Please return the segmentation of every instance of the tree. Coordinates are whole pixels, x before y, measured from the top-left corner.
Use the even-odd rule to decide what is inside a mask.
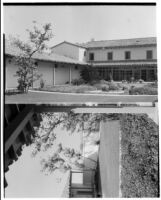
[[[85,132],[87,136],[91,133],[94,132],[98,133],[97,132],[99,131],[100,123],[101,121],[105,121],[108,119],[113,120],[119,119],[119,114],[102,114],[82,113],[78,113],[71,112],[67,113],[41,113],[43,119],[40,125],[40,127],[36,127],[35,130],[35,135],[33,139],[34,147],[33,152],[33,156],[37,154],[37,153],[41,151],[45,151],[49,148],[52,147],[54,140],[56,139],[55,128],[61,124],[61,126],[72,134],[76,129],[78,133],[79,132]]]
[[[37,62],[35,62],[34,57],[35,53],[39,52],[40,54],[46,47],[47,49],[46,42],[50,40],[53,36],[50,23],[47,24],[43,25],[42,28],[38,28],[37,25],[34,25],[33,30],[27,30],[29,34],[29,43],[22,42],[22,41],[16,38],[14,38],[12,42],[20,51],[19,55],[14,57],[15,64],[19,66],[18,71],[17,69],[15,77],[16,75],[18,78],[18,89],[22,91],[23,92],[28,92],[29,87],[33,86],[33,82],[37,80],[42,76],[37,73]]]
[[[73,168],[73,167],[79,169],[83,168],[84,167],[82,159],[81,154],[80,152],[76,152],[74,149],[70,148],[63,148],[61,143],[60,145],[59,143],[57,151],[53,153],[53,155],[48,157],[47,159],[42,159],[41,161],[42,169],[43,173],[45,170],[47,173],[51,173],[58,169],[64,172]]]
[[[86,67],[82,69],[80,73],[81,78],[87,83],[88,83],[94,80],[94,81],[99,80],[101,80],[102,77],[100,76],[99,75],[98,71],[94,68],[90,67]]]
[[[92,133],[98,133],[101,121],[112,120],[118,120],[120,116],[119,114],[100,114],[82,113],[78,113],[71,112],[67,113],[41,113],[42,117],[42,120],[40,126],[41,127],[35,128],[35,135],[33,139],[34,148],[33,149],[32,156],[36,156],[39,152],[43,151],[47,151],[48,149],[52,147],[55,140],[56,139],[55,128],[60,125],[66,130],[71,132],[71,134],[76,130],[81,133],[84,132],[87,136]],[[73,149],[69,148],[63,148],[61,144],[59,144],[57,150],[50,156],[46,159],[41,159],[42,171],[49,173],[51,173],[58,169],[62,171],[66,171],[72,169],[72,168],[76,168],[80,169],[86,167],[83,163],[83,159],[85,158],[90,160],[93,162],[97,162],[89,158],[85,157],[80,153],[82,152],[77,152]],[[95,145],[99,145],[99,141],[95,141]]]

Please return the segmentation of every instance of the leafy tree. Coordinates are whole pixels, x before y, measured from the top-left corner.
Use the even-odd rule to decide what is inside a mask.
[[[86,67],[82,69],[80,73],[81,78],[87,83],[88,83],[94,80],[101,80],[102,77],[99,76],[98,71],[91,67]]]
[[[79,132],[85,132],[87,137],[90,133],[98,132],[99,130],[100,122],[109,119],[113,120],[114,119],[118,119],[119,114],[98,114],[84,113],[82,114],[78,113],[70,112],[68,113],[42,113],[42,121],[39,128],[35,128],[35,136],[33,140],[34,146],[34,148],[32,154],[34,156],[36,156],[38,152],[45,151],[52,147],[55,140],[56,139],[55,128],[61,124],[62,128],[67,130],[71,132],[71,135],[76,129],[78,133]],[[75,150],[70,148],[63,148],[61,144],[60,143],[56,151],[57,152],[52,153],[54,154],[48,158],[41,161],[42,167],[42,171],[45,171],[50,173],[57,169],[64,171],[68,170],[74,167],[75,168],[81,168],[85,167],[83,164],[82,159],[84,158],[81,153],[82,152],[75,152]],[[99,145],[99,141],[96,141],[95,145]],[[95,161],[89,158],[85,158],[90,160],[94,162],[96,162]]]
[[[105,121],[108,119],[119,119],[119,115],[117,114],[100,114],[82,113],[78,113],[70,112],[68,113],[42,113],[42,118],[43,120],[39,128],[35,128],[35,136],[33,140],[34,146],[33,155],[35,155],[39,152],[41,151],[45,151],[52,146],[55,139],[56,139],[55,128],[59,125],[61,124],[61,126],[72,134],[76,129],[78,133],[79,132],[86,132],[87,136],[91,133],[94,132],[98,132],[99,130],[100,123],[101,121]]]
[[[59,143],[57,151],[55,152],[54,152],[52,156],[50,156],[46,159],[42,159],[41,161],[42,169],[43,173],[45,170],[47,173],[51,173],[57,169],[61,170],[61,171],[65,172],[70,169],[74,167],[75,168],[79,169],[84,167],[82,159],[81,154],[80,152],[75,152],[75,150],[71,148],[63,148],[61,143],[60,145]]]
[[[34,25],[33,30],[27,30],[29,35],[29,43],[22,42],[20,39],[16,38],[14,38],[12,42],[20,51],[20,52],[14,59],[15,63],[19,66],[18,70],[16,71],[16,75],[14,75],[18,77],[18,89],[22,91],[23,92],[28,92],[29,87],[33,86],[33,82],[37,80],[42,76],[37,73],[37,64],[34,59],[34,57],[35,53],[39,52],[39,53],[43,51],[47,47],[45,43],[51,39],[53,35],[52,36],[51,25],[50,23],[47,24],[43,25],[42,28],[38,28],[37,25]]]

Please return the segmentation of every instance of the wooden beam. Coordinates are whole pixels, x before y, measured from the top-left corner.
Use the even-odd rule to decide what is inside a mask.
[[[34,107],[33,105],[29,105],[27,106],[26,107],[22,112],[18,114],[16,118],[6,127],[5,132],[4,139],[5,137],[5,153],[6,153],[13,143],[18,136],[20,134],[24,127],[32,116],[34,112]]]

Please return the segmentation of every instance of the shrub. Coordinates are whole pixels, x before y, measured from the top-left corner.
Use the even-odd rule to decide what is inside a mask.
[[[156,81],[147,85],[145,86],[149,87],[158,88],[158,82]]]
[[[91,85],[95,85],[99,83],[99,81],[97,80],[93,80],[88,83]]]
[[[118,83],[110,82],[108,83],[109,89],[110,90],[119,90],[119,88],[117,84]]]
[[[101,84],[108,84],[109,82],[105,80],[103,80],[103,79],[98,82]]]
[[[82,79],[73,79],[71,83],[74,85],[80,85],[84,84],[84,80]]]
[[[159,197],[159,136],[159,132],[158,125],[145,114],[140,114],[136,115],[132,114],[123,114],[120,119],[121,133],[121,187],[122,197],[127,198],[132,197],[134,198],[139,197]]]
[[[135,78],[133,77],[132,78],[131,76],[130,81],[132,84],[135,80]]]
[[[126,86],[123,86],[122,89],[123,90],[127,90],[130,89]]]
[[[122,80],[122,83],[127,83],[127,81],[126,80]]]
[[[107,86],[108,88],[108,85],[104,84],[102,84],[98,83],[94,85],[95,88],[96,86],[97,90],[102,90],[102,88]]]
[[[40,88],[44,88],[45,84],[45,82],[42,78],[40,81]]]
[[[144,80],[143,79],[139,79],[138,82],[140,83],[144,83]]]
[[[109,87],[110,86],[106,85],[102,87],[102,91],[107,91],[105,92],[109,91]]]
[[[76,89],[75,92],[78,93],[83,93],[89,91],[91,91],[97,89],[92,86],[88,86],[84,85],[85,86],[82,86]]]
[[[133,87],[135,88],[131,88],[129,91],[129,94],[132,95],[157,95],[158,93],[157,88],[145,87]]]

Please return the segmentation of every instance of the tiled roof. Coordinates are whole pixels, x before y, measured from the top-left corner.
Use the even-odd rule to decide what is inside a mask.
[[[45,61],[56,62],[63,63],[74,64],[87,65],[87,63],[79,61],[75,59],[70,58],[62,55],[59,55],[54,53],[50,54],[44,53],[35,53],[33,57],[35,59]],[[7,42],[6,41],[5,48],[5,54],[7,55],[16,56],[20,54],[21,52],[22,51],[18,48],[12,45]]]
[[[138,66],[142,65],[151,66],[157,65],[157,61],[135,61],[129,62],[131,61],[125,62],[123,61],[122,63],[121,61],[117,63],[115,62],[106,62],[102,63],[104,62],[100,63],[94,63],[91,65],[95,67],[99,66],[97,67],[106,66],[135,66],[140,65]]]
[[[94,41],[87,42],[86,44],[82,44],[87,48],[110,48],[119,47],[138,46],[155,45],[156,45],[156,37],[147,37],[145,38],[141,38],[127,39],[111,40]]]

